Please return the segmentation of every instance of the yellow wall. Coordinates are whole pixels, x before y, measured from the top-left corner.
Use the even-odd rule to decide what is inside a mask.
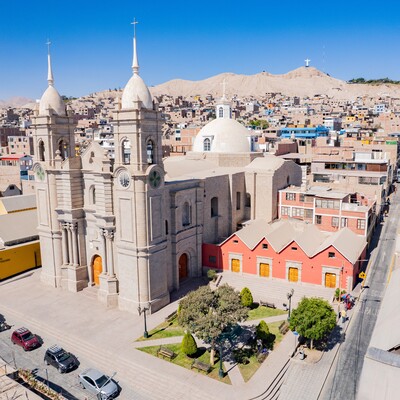
[[[41,266],[40,245],[40,241],[36,241],[11,247],[6,249],[0,250],[0,280],[36,267]]]

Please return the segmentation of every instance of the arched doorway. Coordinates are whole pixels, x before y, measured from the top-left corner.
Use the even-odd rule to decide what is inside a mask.
[[[100,282],[99,280],[99,276],[102,272],[102,259],[100,256],[96,255],[93,260],[92,269],[93,267],[93,280],[95,285],[98,286],[99,286]]]
[[[188,276],[188,257],[186,253],[185,253],[181,255],[179,259],[179,281],[186,279]]]

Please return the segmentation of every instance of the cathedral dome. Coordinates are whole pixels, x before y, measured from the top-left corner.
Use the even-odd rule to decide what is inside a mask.
[[[142,106],[147,109],[152,109],[153,107],[152,97],[148,88],[141,77],[136,73],[134,73],[128,82],[123,91],[121,105],[123,109],[133,109],[133,102],[138,100],[142,102]]]
[[[48,113],[48,109],[53,109],[56,115],[62,116],[66,116],[66,111],[65,104],[61,97],[55,88],[50,84],[44,93],[41,98],[39,106],[39,114],[44,115]]]
[[[217,118],[203,127],[197,135],[194,142],[193,149],[194,152],[202,152],[207,151],[225,153],[235,153],[250,152],[250,144],[248,138],[250,135],[247,129],[241,124],[235,120],[227,118]],[[209,139],[210,148],[207,148],[206,139]]]

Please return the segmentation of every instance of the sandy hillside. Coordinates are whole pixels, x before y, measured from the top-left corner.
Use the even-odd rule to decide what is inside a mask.
[[[275,75],[265,72],[253,75],[241,75],[230,73],[225,73],[200,81],[172,80],[154,87],[150,88],[153,95],[167,94],[175,96],[181,95],[184,96],[204,95],[211,94],[215,96],[220,96],[222,92],[222,81],[226,79],[226,92],[229,97],[235,94],[241,97],[263,97],[265,93],[276,92],[281,93],[288,96],[311,97],[317,94],[325,94],[335,99],[353,100],[360,96],[365,96],[377,98],[388,95],[392,97],[400,97],[400,86],[396,85],[379,85],[349,84],[344,81],[333,78],[313,67],[301,67],[288,73],[280,75]]]

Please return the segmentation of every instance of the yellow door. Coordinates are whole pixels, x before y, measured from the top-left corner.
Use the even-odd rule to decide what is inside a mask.
[[[240,260],[238,259],[232,259],[231,262],[231,268],[232,272],[240,272]]]
[[[289,267],[289,281],[292,282],[297,282],[298,280],[298,269],[296,268],[291,267],[290,269]]]
[[[265,277],[269,277],[270,270],[269,266],[270,268],[269,264],[264,263],[260,263],[260,276]]]
[[[102,260],[100,256],[96,256],[93,261],[93,280],[96,286],[97,286],[100,284],[99,280],[99,276],[102,272]]]
[[[336,286],[336,275],[332,273],[326,273],[325,276],[325,286],[329,288],[335,288]]]

